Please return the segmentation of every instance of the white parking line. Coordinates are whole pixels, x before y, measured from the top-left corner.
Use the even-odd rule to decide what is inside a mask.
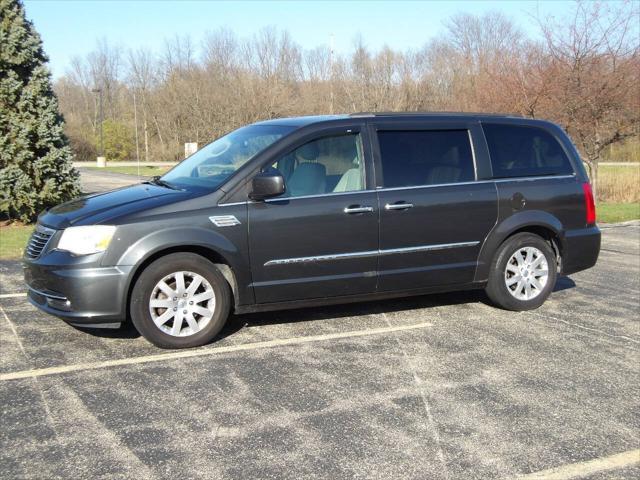
[[[640,449],[636,449],[602,458],[562,466],[533,473],[517,477],[517,480],[566,480],[588,476],[600,472],[628,467],[640,463]]]
[[[25,297],[28,294],[26,293],[13,293],[11,294],[0,294],[0,299],[11,298]]]
[[[5,373],[0,375],[0,381],[39,377],[88,370],[171,360],[235,352],[261,349],[331,340],[377,335],[393,332],[421,329],[431,327],[432,323],[421,323],[411,325],[377,328],[328,334],[280,339],[221,347],[213,347],[179,351],[161,354],[95,362],[36,369]]]

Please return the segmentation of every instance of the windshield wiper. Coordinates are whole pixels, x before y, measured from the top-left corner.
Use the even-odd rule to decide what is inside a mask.
[[[153,176],[151,180],[143,182],[142,183],[148,184],[152,184],[165,187],[174,190],[180,190],[179,188],[164,180],[159,176]]]

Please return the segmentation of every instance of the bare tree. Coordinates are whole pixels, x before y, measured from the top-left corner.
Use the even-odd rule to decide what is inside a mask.
[[[307,51],[303,55],[304,77],[307,81],[316,82],[327,82],[331,79],[332,73],[332,62],[330,49],[326,46],[321,46]]]
[[[358,35],[350,52],[334,54],[326,44],[303,52],[287,32],[268,27],[245,40],[222,28],[208,33],[198,46],[187,36],[169,38],[158,55],[148,50],[130,51],[123,62],[122,51],[103,40],[85,58],[75,58],[67,75],[55,84],[67,123],[66,128],[77,154],[89,155],[97,122],[96,95],[90,91],[97,86],[104,89],[108,117],[133,131],[141,127],[145,159],[181,159],[183,143],[189,141],[205,142],[243,124],[277,116],[375,110],[435,110],[513,112],[532,117],[547,118],[563,125],[576,141],[596,184],[598,160],[609,145],[640,133],[640,61],[638,41],[638,5],[631,3],[620,4],[576,3],[575,14],[567,19],[539,19],[543,42],[530,40],[503,14],[492,12],[479,16],[460,14],[445,23],[443,32],[417,50],[399,51],[386,46],[373,52]]]
[[[588,167],[594,190],[597,185],[598,164],[605,149],[612,144],[637,134],[640,120],[640,40],[638,34],[640,22],[638,4],[631,3],[620,5],[604,3],[578,2],[573,17],[559,20],[539,19],[554,78],[553,88],[549,93],[552,104],[549,113],[569,131],[576,142]]]
[[[171,74],[177,71],[187,71],[193,68],[195,64],[195,49],[190,36],[186,35],[182,36],[177,35],[164,41],[164,51],[162,59],[165,72]]]
[[[473,72],[485,71],[495,66],[497,61],[516,52],[523,37],[522,33],[509,19],[499,12],[488,12],[480,16],[476,16],[464,13],[455,15],[445,24],[447,31],[444,38],[448,45],[465,60],[466,66]]]
[[[238,41],[234,33],[227,29],[221,28],[213,32],[207,34],[203,43],[203,61],[206,68],[211,69],[215,69],[219,73],[231,71],[238,67],[238,54],[239,48]]]
[[[95,50],[88,54],[87,59],[87,64],[93,90],[94,89],[100,89],[104,98],[105,112],[105,118],[116,118],[120,115],[119,104],[119,95],[121,94],[122,56],[121,48],[110,45],[104,37],[103,39],[98,40]]]
[[[144,145],[145,161],[149,161],[149,126],[148,119],[151,114],[152,116],[149,96],[154,87],[156,75],[156,69],[154,65],[154,56],[149,50],[141,49],[134,51],[129,51],[128,59],[129,75],[129,83],[140,99],[140,103],[142,112],[142,121]],[[162,136],[158,130],[158,138],[162,144]]]

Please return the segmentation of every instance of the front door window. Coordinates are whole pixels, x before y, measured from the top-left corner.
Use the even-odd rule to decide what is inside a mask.
[[[348,134],[344,135],[323,137],[304,144],[278,160],[271,166],[282,174],[285,180],[286,189],[285,196],[290,197],[296,197],[360,191],[364,189],[364,165],[361,139],[359,134]]]

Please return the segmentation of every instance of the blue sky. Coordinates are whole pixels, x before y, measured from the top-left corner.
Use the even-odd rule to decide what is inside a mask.
[[[105,38],[111,43],[127,48],[149,47],[155,50],[161,50],[164,38],[188,32],[197,44],[207,32],[225,26],[241,37],[249,37],[266,25],[289,30],[295,41],[305,49],[329,43],[330,34],[334,34],[334,48],[339,54],[349,51],[356,36],[360,33],[368,47],[375,50],[386,44],[397,49],[418,48],[442,30],[443,21],[459,12],[478,14],[488,11],[501,11],[532,36],[536,34],[536,27],[531,15],[539,11],[544,15],[562,16],[573,9],[573,1],[436,1],[430,2],[408,1],[258,1],[251,2],[174,1],[48,1],[25,0],[26,16],[34,22],[43,39],[45,49],[50,58],[54,77],[64,74],[73,56],[84,55],[93,49],[98,39]]]

